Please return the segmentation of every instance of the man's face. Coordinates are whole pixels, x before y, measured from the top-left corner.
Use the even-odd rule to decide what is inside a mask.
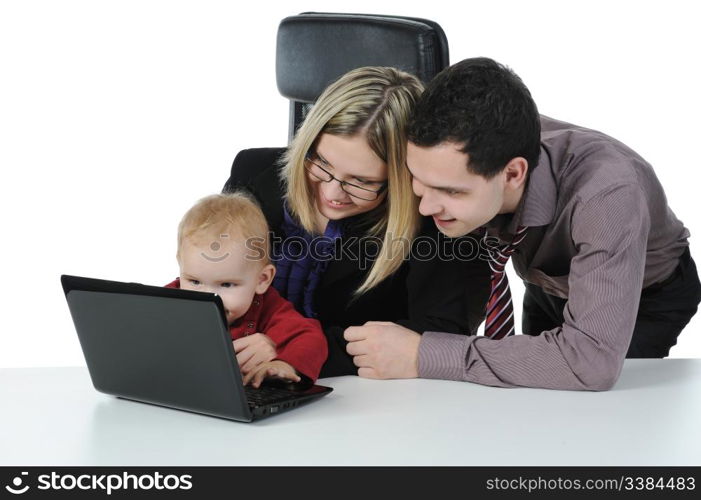
[[[504,190],[505,184],[503,172],[489,180],[481,176],[468,172],[468,155],[460,151],[461,144],[446,142],[430,147],[421,147],[409,142],[407,149],[407,165],[413,177],[412,186],[416,195],[421,198],[419,210],[422,215],[432,216],[438,229],[448,237],[457,237],[462,236],[484,225],[500,213],[504,204]]]

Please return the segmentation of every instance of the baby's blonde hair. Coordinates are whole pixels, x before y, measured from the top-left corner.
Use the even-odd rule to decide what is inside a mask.
[[[239,239],[242,243],[247,241],[246,247],[254,251],[256,258],[260,257],[262,264],[270,263],[269,248],[268,225],[262,210],[250,194],[240,191],[220,194],[215,194],[202,198],[186,212],[178,226],[178,243],[176,257],[179,262],[181,249],[185,239],[200,241],[206,238],[218,237],[223,234],[228,234],[231,239]]]

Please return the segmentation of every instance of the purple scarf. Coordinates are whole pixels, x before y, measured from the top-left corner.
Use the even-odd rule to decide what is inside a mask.
[[[277,269],[273,284],[274,288],[284,297],[291,302],[300,313],[307,317],[317,318],[313,296],[321,278],[334,254],[335,241],[342,236],[342,221],[330,220],[322,236],[313,236],[307,232],[294,220],[285,205],[284,210],[284,220],[281,227],[284,234],[284,241],[272,251],[272,257]]]

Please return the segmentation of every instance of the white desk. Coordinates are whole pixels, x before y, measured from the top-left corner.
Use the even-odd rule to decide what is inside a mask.
[[[0,465],[442,465],[701,465],[701,359],[627,360],[621,378],[613,390],[602,393],[493,388],[466,383],[426,380],[373,381],[352,377],[325,379],[320,382],[336,389],[330,395],[304,407],[251,424],[240,423],[118,399],[95,392],[85,368],[0,369]]]

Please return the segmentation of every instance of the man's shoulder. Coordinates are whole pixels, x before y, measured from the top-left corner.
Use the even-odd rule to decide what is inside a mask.
[[[541,116],[541,159],[538,168],[549,169],[556,182],[560,194],[566,194],[568,198],[576,196],[582,200],[588,199],[616,185],[640,186],[649,177],[654,175],[651,166],[636,152],[618,140],[600,131],[543,116]]]
[[[620,160],[639,161],[645,162],[640,155],[631,148],[617,139],[601,131],[541,115],[541,144],[551,155],[560,157],[564,160],[594,160],[601,157],[612,157]]]

